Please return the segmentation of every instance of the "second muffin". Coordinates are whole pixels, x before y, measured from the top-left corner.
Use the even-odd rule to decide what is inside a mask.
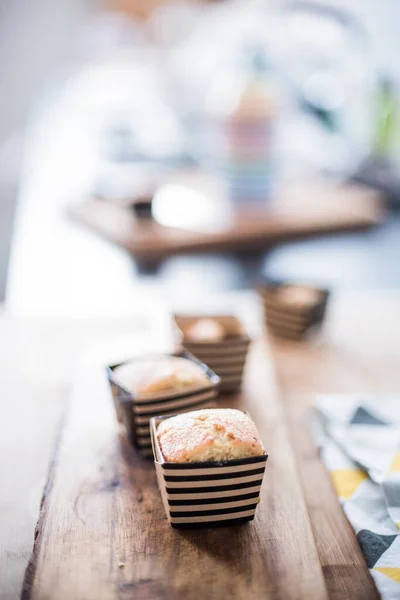
[[[213,405],[218,390],[219,378],[205,365],[188,353],[183,352],[176,355],[164,355],[145,358],[137,358],[122,364],[107,368],[107,373],[110,382],[118,420],[124,424],[130,439],[135,446],[139,448],[142,455],[151,456],[152,452],[150,433],[150,418],[156,415],[163,415],[182,412],[192,409],[208,407]]]

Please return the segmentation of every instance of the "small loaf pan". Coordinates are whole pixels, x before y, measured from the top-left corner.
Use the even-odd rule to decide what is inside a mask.
[[[150,418],[156,415],[166,415],[172,412],[179,413],[215,406],[215,397],[217,396],[220,378],[202,362],[188,352],[182,351],[162,356],[175,356],[185,358],[194,362],[203,370],[209,381],[208,385],[190,389],[185,392],[165,392],[145,395],[146,397],[136,395],[119,383],[114,373],[115,369],[125,363],[121,363],[106,367],[107,376],[109,381],[118,421],[123,424],[130,440],[143,456],[152,456],[152,447],[150,431]],[[157,358],[156,354],[147,358]]]
[[[260,492],[268,454],[242,459],[213,462],[169,463],[164,460],[157,438],[156,431],[158,424],[169,416],[151,418],[151,434],[158,484],[169,523],[174,528],[189,529],[236,525],[253,520],[260,497]]]
[[[305,284],[283,281],[271,281],[265,280],[258,285],[258,290],[263,302],[265,322],[269,330],[278,337],[293,339],[301,339],[308,335],[310,331],[321,327],[325,316],[329,294],[329,290]]]
[[[177,335],[177,342],[183,345],[185,349],[207,365],[221,378],[220,392],[232,392],[237,390],[241,387],[247,354],[251,339],[241,321],[233,315],[189,315],[175,314],[174,319]],[[218,342],[206,341],[191,341],[185,338],[185,332],[199,319],[211,319],[219,323],[228,333],[226,338]],[[229,335],[230,331],[235,332],[240,331],[240,333]]]

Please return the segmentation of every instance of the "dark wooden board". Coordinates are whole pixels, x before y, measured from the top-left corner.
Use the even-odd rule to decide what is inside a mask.
[[[300,458],[292,441],[292,423],[288,420],[280,402],[268,346],[263,340],[253,345],[248,365],[244,392],[237,396],[224,396],[220,404],[248,409],[257,424],[270,456],[255,521],[244,526],[185,532],[173,530],[167,523],[156,482],[155,471],[151,462],[138,458],[124,438],[119,436],[108,389],[102,371],[95,370],[83,372],[75,387],[68,416],[45,494],[31,566],[28,574],[26,599],[36,600],[80,598],[84,599],[167,598],[171,599],[254,598],[323,600],[346,587],[346,598],[375,598],[374,585],[362,560],[357,563],[362,590],[350,585],[345,568],[342,577],[337,569],[332,581],[329,569],[337,563],[328,560],[327,548],[352,547],[358,556],[353,533],[349,527],[341,528],[342,539],[325,539],[322,568],[313,524],[318,515],[310,518],[308,497],[304,490],[305,477],[299,466]],[[325,486],[326,520],[344,519],[333,489]]]
[[[330,233],[368,228],[382,221],[383,215],[381,199],[377,193],[355,186],[340,186],[326,181],[316,181],[285,185],[275,199],[265,208],[254,211],[246,209],[246,205],[238,209],[234,219],[226,228],[211,232],[199,232],[162,226],[155,221],[138,220],[128,206],[95,198],[88,198],[79,203],[70,206],[67,211],[72,218],[89,227],[103,237],[126,249],[137,259],[156,260],[179,253],[190,253],[224,251],[269,246],[285,240]]]

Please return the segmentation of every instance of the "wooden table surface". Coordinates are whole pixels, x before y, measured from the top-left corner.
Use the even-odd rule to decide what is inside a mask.
[[[324,336],[315,344],[283,343],[261,338],[253,345],[244,393],[237,398],[225,397],[224,404],[249,407],[270,453],[261,500],[255,521],[244,527],[184,533],[171,530],[165,519],[151,464],[138,459],[117,432],[105,381],[96,363],[108,359],[119,338],[129,347],[126,332],[138,331],[137,321],[40,321],[0,318],[1,383],[4,391],[0,400],[0,470],[3,484],[0,488],[0,600],[18,598],[35,537],[34,553],[25,578],[23,598],[213,598],[224,594],[234,598],[377,598],[376,592],[355,538],[342,512],[306,427],[306,409],[314,392],[395,391],[399,386],[398,358],[400,351],[400,294],[394,293],[350,294],[333,302]],[[132,338],[150,341],[148,328]],[[47,479],[37,530],[41,494]],[[71,373],[76,372],[72,389],[68,385]],[[80,356],[78,372],[71,369]]]

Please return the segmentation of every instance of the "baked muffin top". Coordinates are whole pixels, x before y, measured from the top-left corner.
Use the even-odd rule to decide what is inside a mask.
[[[168,462],[197,462],[220,461],[252,457],[266,454],[254,423],[244,412],[234,409],[221,409],[205,409],[186,413],[172,417],[161,422],[157,428],[157,437],[164,459]]]
[[[189,327],[185,330],[185,339],[194,342],[217,342],[221,341],[225,338],[226,334],[224,327],[217,321],[211,318],[201,318],[196,321]]]
[[[115,379],[124,387],[131,392],[139,395],[160,393],[164,392],[183,391],[189,388],[203,387],[210,384],[210,380],[197,363],[183,357],[167,356],[150,359],[138,359],[124,364],[114,369]]]
[[[317,303],[321,295],[319,291],[311,287],[291,285],[287,285],[277,290],[275,295],[277,299],[289,305],[308,307],[312,306]]]
[[[213,317],[202,317],[197,319],[189,325],[183,328],[184,339],[189,342],[204,342],[215,343],[220,342],[228,338],[245,335],[246,333],[242,325],[237,319],[224,317],[217,318]]]

